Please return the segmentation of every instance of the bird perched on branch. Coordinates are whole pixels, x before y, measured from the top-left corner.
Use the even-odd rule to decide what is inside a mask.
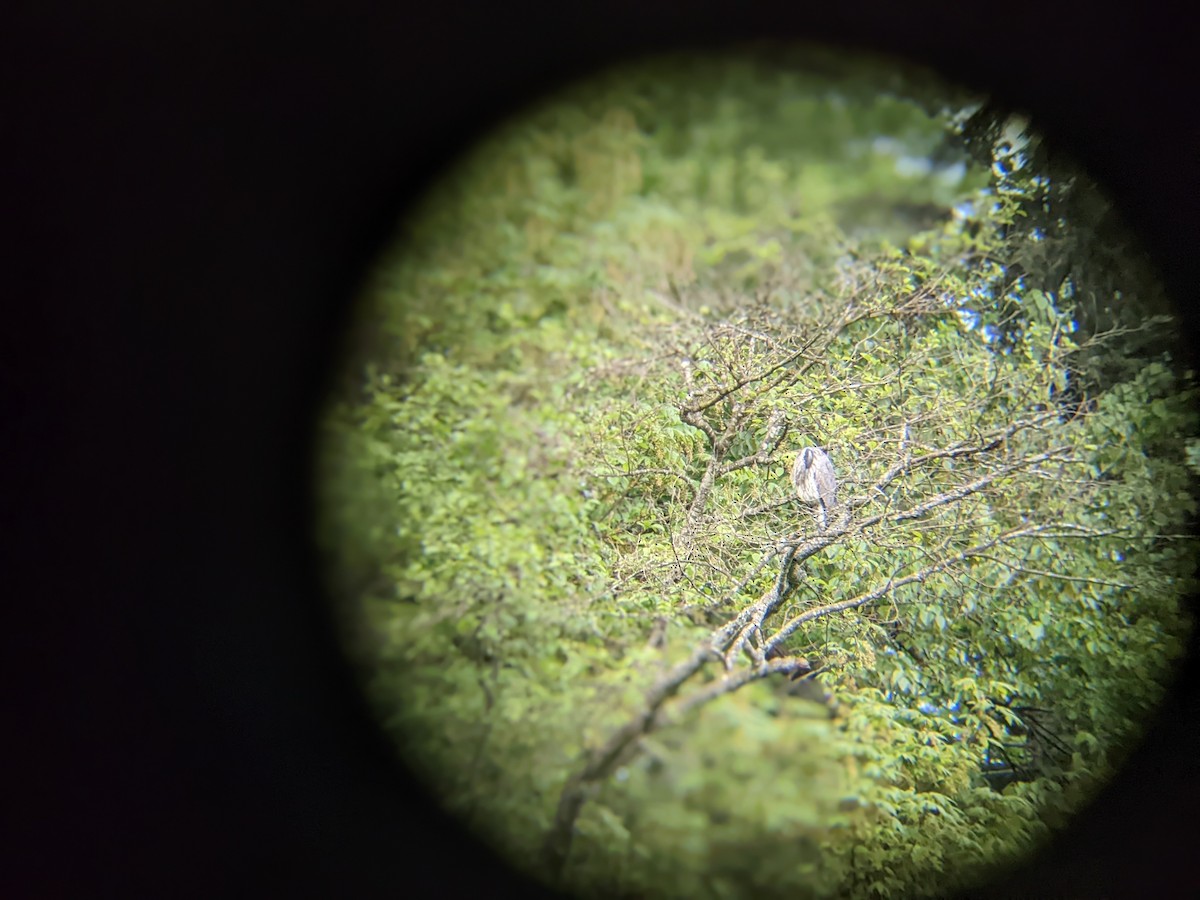
[[[806,447],[797,454],[792,470],[791,477],[798,498],[802,501],[816,506],[814,514],[819,530],[824,530],[828,524],[829,512],[836,503],[837,483],[832,461],[824,451],[817,447]]]

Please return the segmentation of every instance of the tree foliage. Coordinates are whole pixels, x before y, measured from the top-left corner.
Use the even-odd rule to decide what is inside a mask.
[[[915,76],[813,56],[805,61],[678,60],[615,73],[550,101],[493,138],[430,196],[376,276],[363,317],[381,336],[352,393],[330,405],[320,477],[326,511],[320,535],[351,643],[385,727],[446,806],[531,872],[588,896],[900,896],[947,889],[1015,859],[1064,823],[1117,767],[1160,697],[1187,628],[1179,598],[1191,588],[1193,387],[1162,347],[1163,302],[1124,239],[1117,250],[1087,211],[1109,212],[1087,179],[1046,156],[1018,121]],[[823,529],[794,495],[786,474],[797,447],[821,444],[838,467],[839,501]],[[1157,313],[1134,320],[1120,312],[1123,297],[1143,298]],[[1014,163],[1013,134],[1028,152]]]

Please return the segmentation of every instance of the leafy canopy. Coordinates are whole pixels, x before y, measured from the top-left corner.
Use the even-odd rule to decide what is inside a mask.
[[[529,871],[586,895],[890,897],[946,889],[1017,858],[1069,818],[1122,760],[1161,694],[1187,628],[1178,599],[1192,587],[1193,387],[1170,359],[1164,300],[1096,190],[1013,119],[922,77],[810,55],[803,62],[679,59],[613,73],[548,102],[494,136],[427,199],[378,273],[362,309],[371,352],[354,364],[324,420],[322,540],[354,653],[385,727],[449,809]],[[840,499],[824,529],[794,496],[787,474],[797,448],[823,445],[837,466]]]

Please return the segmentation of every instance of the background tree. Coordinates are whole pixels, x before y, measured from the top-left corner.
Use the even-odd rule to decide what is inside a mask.
[[[920,891],[1015,857],[1064,821],[1113,770],[1158,699],[1186,627],[1177,600],[1191,585],[1191,378],[1139,340],[1156,322],[1107,324],[1081,310],[1083,298],[1156,297],[1154,286],[1072,218],[1097,196],[1083,179],[1034,152],[1011,166],[1016,120],[983,128],[991,109],[917,77],[807,54],[802,60],[675,61],[615,73],[552,101],[495,137],[431,196],[379,273],[363,315],[375,347],[327,418],[325,543],[352,643],[386,728],[451,809],[531,870],[586,894],[880,896]],[[820,533],[787,479],[796,449],[824,445],[839,469],[839,504]],[[1054,233],[1026,227],[1030,205],[1053,207]]]

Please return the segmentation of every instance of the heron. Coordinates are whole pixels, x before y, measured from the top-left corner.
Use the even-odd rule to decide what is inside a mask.
[[[827,527],[829,512],[836,503],[837,483],[832,461],[826,452],[818,447],[806,447],[797,454],[792,470],[791,477],[798,498],[805,503],[815,504],[816,508],[814,514],[820,531]]]

